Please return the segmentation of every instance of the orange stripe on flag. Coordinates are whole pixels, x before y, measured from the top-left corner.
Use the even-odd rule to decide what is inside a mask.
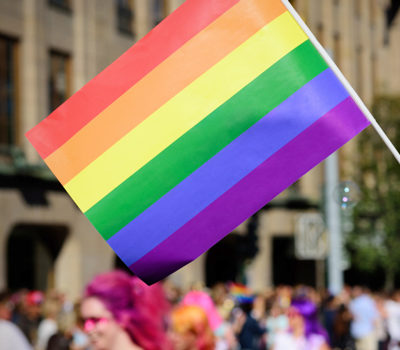
[[[62,146],[44,160],[62,184],[65,184],[110,147],[188,85],[268,23],[283,13],[287,9],[279,2],[273,2],[262,0],[242,0],[226,12],[159,65],[72,137]],[[118,124],[114,121],[118,115]]]
[[[27,132],[26,136],[43,158],[47,157],[96,116],[110,104],[118,98],[132,86],[165,59],[239,1],[240,0],[186,0],[182,5],[136,44],[133,46],[71,97],[52,113],[35,127]]]

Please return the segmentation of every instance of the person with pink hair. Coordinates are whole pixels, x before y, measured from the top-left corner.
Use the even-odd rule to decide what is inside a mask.
[[[169,305],[165,298],[160,283],[149,287],[137,277],[132,277],[122,271],[113,271],[99,275],[93,279],[86,288],[81,307],[81,313],[85,330],[89,337],[94,350],[170,350],[171,346],[167,337],[164,317],[169,310]]]

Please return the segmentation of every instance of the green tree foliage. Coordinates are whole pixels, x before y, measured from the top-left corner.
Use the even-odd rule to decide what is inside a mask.
[[[380,137],[372,126],[363,132],[359,140],[360,163],[358,170],[357,181],[362,194],[361,200],[354,210],[354,229],[348,240],[348,246],[353,254],[353,263],[360,269],[371,272],[382,267],[386,273],[385,289],[390,289],[394,287],[394,275],[400,272],[400,166]],[[381,97],[376,99],[373,108],[373,114],[397,149],[400,145],[400,97]]]

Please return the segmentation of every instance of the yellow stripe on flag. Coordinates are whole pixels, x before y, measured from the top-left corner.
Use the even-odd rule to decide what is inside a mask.
[[[303,42],[308,38],[289,13],[285,12],[263,28],[170,100],[96,159],[65,185],[66,189],[82,211],[86,211],[172,143],[229,99],[263,72]]]

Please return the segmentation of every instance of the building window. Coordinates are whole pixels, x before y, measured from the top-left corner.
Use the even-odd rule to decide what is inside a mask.
[[[67,99],[70,94],[71,81],[70,76],[70,59],[69,55],[54,51],[50,51],[49,78],[49,108],[50,112],[57,108],[61,104]]]
[[[17,103],[17,44],[16,40],[4,36],[0,36],[0,146],[9,145],[14,145],[16,141]]]
[[[134,4],[133,0],[116,0],[117,12],[117,24],[119,32],[132,36],[135,34],[133,29],[134,25]]]
[[[390,29],[394,22],[398,13],[400,12],[400,4],[398,0],[391,0],[388,5],[387,9],[386,10],[386,16],[387,28]]]
[[[339,68],[341,68],[342,58],[342,54],[341,39],[340,34],[336,33],[335,33],[334,38],[334,50],[333,57],[336,64]]]
[[[364,77],[363,70],[364,66],[363,57],[363,48],[360,44],[356,49],[356,72],[357,76],[356,77],[357,85],[357,89],[359,93],[363,96],[364,89],[363,80],[363,75]]]
[[[333,20],[334,30],[337,32],[339,32],[341,24],[340,5],[338,1],[336,0],[335,0],[333,6]]]
[[[69,12],[71,11],[71,0],[48,0],[50,5],[53,7]]]
[[[324,34],[324,27],[322,23],[320,21],[317,25],[317,29],[316,34],[318,41],[323,45],[325,44],[324,39],[325,41]]]
[[[379,5],[373,0],[371,0],[369,4],[370,4],[370,15],[371,21],[374,25],[375,24],[378,16],[378,7]]]
[[[301,183],[300,185],[301,179],[296,180],[291,186],[288,187],[288,192],[289,196],[298,195],[301,193]]]
[[[354,9],[356,18],[360,18],[362,15],[362,7],[366,5],[366,1],[356,0],[354,5],[355,7]]]
[[[155,26],[159,24],[167,15],[167,7],[166,0],[153,0],[153,25]]]

